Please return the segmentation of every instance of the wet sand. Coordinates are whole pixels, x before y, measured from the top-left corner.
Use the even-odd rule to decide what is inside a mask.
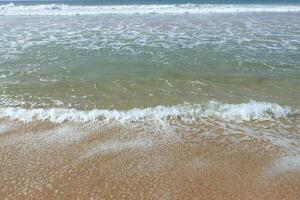
[[[69,123],[57,124],[36,122],[27,124],[14,121],[1,121],[0,138],[0,186],[0,199],[147,199],[300,199],[300,164],[298,151],[299,143],[292,144],[296,150],[287,149],[263,137],[255,137],[230,127],[206,126],[185,128],[178,126],[174,129],[151,126],[151,122],[142,126],[133,124],[124,126],[116,124],[100,125],[96,123],[74,124]]]

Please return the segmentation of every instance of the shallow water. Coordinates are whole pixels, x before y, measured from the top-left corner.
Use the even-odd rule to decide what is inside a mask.
[[[1,106],[21,106],[36,108],[64,107],[82,109],[106,108],[125,109],[164,105],[173,105],[187,103],[205,103],[213,99],[231,103],[239,103],[251,100],[270,102],[299,107],[300,46],[299,33],[299,13],[258,13],[224,14],[220,13],[179,15],[135,15],[59,16],[9,16],[2,17],[0,29],[1,65],[0,77],[1,96]]]
[[[205,5],[201,4],[167,5],[104,5],[19,4],[0,4],[0,174],[3,178],[0,182],[4,186],[0,192],[0,198],[75,198],[188,199],[201,197],[205,199],[239,199],[243,197],[249,199],[299,199],[300,107],[300,4],[281,4]]]

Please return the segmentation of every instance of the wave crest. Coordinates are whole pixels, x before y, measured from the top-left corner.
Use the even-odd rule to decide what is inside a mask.
[[[223,120],[245,121],[256,120],[268,120],[276,118],[286,117],[292,114],[290,107],[285,107],[272,103],[251,101],[247,103],[237,104],[226,104],[214,101],[210,101],[207,105],[189,105],[165,106],[160,106],[141,109],[142,108],[137,108],[126,111],[100,109],[96,109],[88,111],[83,111],[75,109],[54,108],[46,109],[30,109],[9,107],[5,108],[0,108],[0,118],[8,118],[18,120],[25,122],[38,121],[49,121],[54,123],[71,122],[107,121],[129,122],[149,120],[165,120],[178,119],[187,121],[192,120],[196,120],[211,117],[219,118]]]

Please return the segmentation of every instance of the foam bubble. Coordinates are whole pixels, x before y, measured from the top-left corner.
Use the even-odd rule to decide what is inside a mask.
[[[300,5],[296,4],[290,5],[252,5],[222,5],[200,4],[190,4],[156,5],[122,5],[100,6],[79,6],[75,5],[53,4],[31,5],[23,5],[5,4],[0,6],[0,15],[5,16],[9,16],[24,15],[28,16],[35,15],[91,15],[114,14],[168,14],[203,13],[201,14],[210,13],[229,13],[252,12],[300,12]]]
[[[182,120],[196,120],[201,118],[214,117],[226,120],[246,121],[255,120],[269,120],[274,118],[287,117],[293,113],[289,107],[284,107],[274,103],[261,102],[251,101],[247,103],[237,104],[226,104],[214,101],[210,101],[207,105],[188,105],[166,106],[160,106],[141,109],[142,108],[135,108],[127,111],[99,109],[89,110],[91,111],[85,111],[74,109],[55,108],[45,109],[28,109],[17,107],[6,107],[0,108],[0,118],[7,118],[19,120],[24,122],[39,121],[48,121],[56,123],[69,122],[107,121],[112,121],[127,122],[149,120],[159,120],[157,121],[176,119],[180,118]]]

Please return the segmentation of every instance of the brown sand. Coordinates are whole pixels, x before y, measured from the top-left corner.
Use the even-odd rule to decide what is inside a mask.
[[[0,133],[0,199],[144,199],[269,199],[300,199],[300,172],[299,168],[284,169],[276,168],[276,162],[288,154],[283,148],[268,141],[248,136],[239,131],[229,134],[225,134],[224,129],[214,128],[209,135],[203,133],[201,128],[191,129],[184,133],[170,129],[162,131],[154,129],[145,130],[147,126],[131,128],[116,125],[104,126],[98,126],[92,123],[83,125],[73,124],[58,125],[47,123],[38,123],[24,124],[16,122],[4,122],[12,124]]]

